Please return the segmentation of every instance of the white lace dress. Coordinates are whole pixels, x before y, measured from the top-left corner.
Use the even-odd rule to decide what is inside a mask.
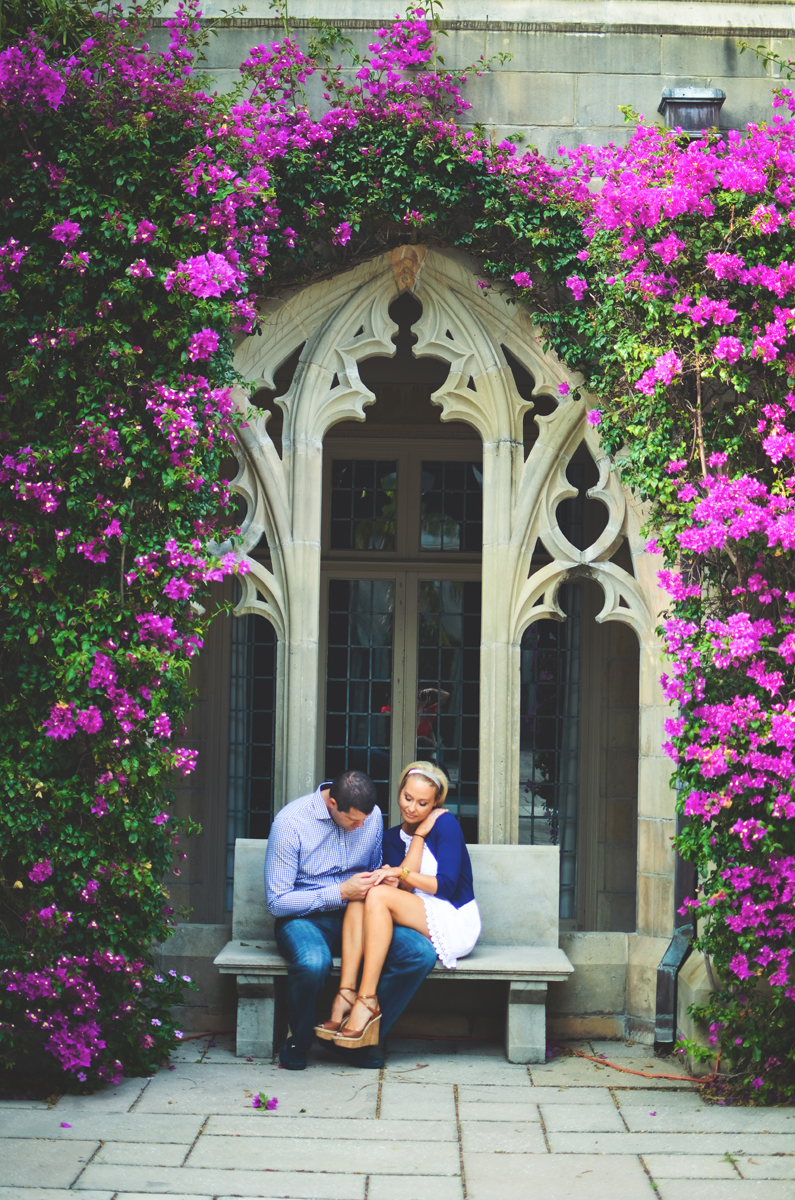
[[[423,900],[430,939],[444,967],[451,970],[456,968],[457,959],[467,956],[475,946],[481,931],[481,919],[477,903],[474,899],[458,909],[450,902],[415,888],[413,892]],[[425,844],[420,865],[420,874],[436,877],[438,870],[437,859]],[[400,835],[405,847],[404,855],[408,852],[412,837],[400,829]]]

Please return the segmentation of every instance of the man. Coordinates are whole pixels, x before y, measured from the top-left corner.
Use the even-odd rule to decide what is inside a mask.
[[[283,1068],[303,1071],[313,1036],[316,999],[330,971],[333,956],[340,953],[342,925],[347,901],[363,900],[372,885],[373,872],[381,865],[382,819],[373,782],[365,773],[348,769],[332,782],[321,784],[316,791],[285,806],[274,819],[268,843],[265,865],[265,885],[268,908],[275,918],[275,938],[281,954],[288,960],[287,1011],[290,1030],[279,1056]],[[432,943],[419,932],[396,925],[378,988],[382,1035],[391,1027],[437,960]],[[378,1069],[384,1062],[380,1047],[342,1050],[328,1042],[324,1045],[350,1065]]]

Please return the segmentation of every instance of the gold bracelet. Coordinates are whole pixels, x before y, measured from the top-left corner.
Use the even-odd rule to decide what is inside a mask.
[[[404,882],[407,878],[409,874],[409,869],[404,866],[402,870],[400,878],[400,882]]]

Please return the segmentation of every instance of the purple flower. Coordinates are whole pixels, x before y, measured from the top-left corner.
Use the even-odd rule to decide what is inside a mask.
[[[153,273],[147,263],[146,259],[141,258],[136,260],[127,268],[127,272],[131,277],[140,278],[153,278]]]
[[[73,736],[76,731],[76,725],[73,708],[73,704],[59,701],[52,708],[48,717],[41,726],[46,735],[57,740],[67,740]]]
[[[153,725],[153,732],[155,737],[162,739],[166,739],[172,737],[172,729],[169,715],[166,713],[161,713],[155,719]]]
[[[164,284],[165,289],[169,292],[177,281],[187,291],[200,298],[219,297],[226,291],[237,286],[243,276],[242,272],[233,267],[225,257],[209,250],[205,255],[194,256],[183,262],[177,263],[175,269],[169,272]]]
[[[763,1085],[763,1078],[757,1078],[752,1081],[752,1086],[756,1089],[760,1089]]]
[[[182,1031],[176,1030],[174,1032],[174,1036],[176,1039],[180,1039],[180,1040],[184,1038],[184,1035]]]
[[[732,364],[736,362],[742,355],[745,352],[742,344],[737,338],[729,336],[724,336],[719,338],[713,350],[713,355],[715,359]]]
[[[60,1128],[71,1129],[72,1125],[66,1122],[60,1122]],[[78,1077],[84,1082],[86,1078],[85,1074],[80,1073]]]
[[[159,1019],[154,1018],[152,1019],[151,1020],[151,1025],[156,1027],[160,1027],[162,1023]]]
[[[213,330],[205,327],[197,333],[192,336],[188,351],[188,356],[192,361],[208,359],[212,353],[218,349],[219,339],[218,334]]]
[[[81,234],[81,229],[79,225],[69,219],[65,220],[53,226],[50,238],[62,242],[69,248]]]
[[[251,1107],[255,1109],[259,1109],[264,1106],[260,1094],[255,1094],[252,1100]]]
[[[152,824],[159,826],[163,825],[170,819],[168,813],[162,812],[156,816],[152,820]]]
[[[277,1109],[278,1105],[278,1098],[274,1096],[268,1099],[266,1105],[266,1109],[269,1111],[273,1111]]]
[[[600,410],[589,410],[587,413],[587,422],[593,426],[598,426],[602,420],[602,415]]]
[[[568,382],[564,381],[558,385],[558,394],[561,396],[567,396],[570,392],[570,386]]]
[[[338,226],[334,227],[333,232],[332,243],[344,246],[349,242],[351,236],[352,230],[350,223],[346,221],[342,221]]]
[[[153,241],[157,231],[158,227],[147,219],[143,219],[138,223],[135,233],[132,238],[133,242],[147,243]]]
[[[533,287],[533,282],[527,271],[520,271],[512,275],[511,279],[518,287],[529,288]]]
[[[35,883],[39,883],[43,882],[52,875],[53,871],[51,861],[47,858],[36,863],[28,874],[29,878]]]
[[[86,710],[78,711],[75,716],[76,724],[86,732],[90,734],[96,733],[103,727],[103,720],[98,707],[91,705]]]
[[[580,301],[583,297],[588,287],[587,282],[582,278],[573,274],[566,279],[566,285],[572,292],[575,301]]]

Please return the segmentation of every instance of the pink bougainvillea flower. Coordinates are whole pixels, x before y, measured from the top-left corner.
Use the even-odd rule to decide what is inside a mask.
[[[152,819],[152,824],[158,826],[163,825],[170,819],[168,813],[162,812]]]
[[[214,330],[205,327],[191,337],[188,353],[188,357],[193,361],[208,359],[218,349],[219,341],[219,336]]]
[[[533,287],[533,281],[527,271],[520,271],[515,273],[511,276],[511,280],[519,287],[525,288],[529,288]]]
[[[74,704],[59,701],[52,708],[48,717],[43,724],[42,728],[46,735],[57,740],[67,740],[73,736],[77,729],[74,713]]]
[[[39,883],[43,882],[52,875],[53,871],[52,864],[48,858],[36,863],[28,874],[29,878],[35,883]]]
[[[561,396],[567,396],[570,392],[570,384],[566,381],[562,381],[558,386],[558,394]]]
[[[132,242],[146,243],[154,241],[158,229],[157,225],[146,219],[142,219],[138,224],[135,232],[132,238]]]
[[[343,246],[347,244],[350,240],[352,232],[352,228],[349,222],[343,221],[338,226],[334,227],[333,232],[332,243]]]
[[[147,263],[146,259],[141,258],[134,261],[127,269],[127,274],[135,278],[153,278],[153,272]]]
[[[713,355],[716,360],[724,361],[730,364],[737,362],[740,357],[744,354],[745,350],[741,342],[736,337],[728,336],[724,336],[719,338],[713,349]]]
[[[69,248],[81,234],[81,229],[78,223],[66,218],[65,220],[54,225],[50,234],[50,238],[61,242]]]
[[[169,739],[172,735],[172,730],[170,718],[167,713],[161,713],[155,719],[153,725],[153,732],[155,737],[162,739]]]
[[[69,1129],[73,1128],[71,1124],[62,1121],[60,1124],[61,1128]],[[85,1080],[86,1076],[82,1074],[82,1079]]]
[[[579,302],[583,297],[588,287],[586,280],[573,274],[566,279],[566,285],[571,291],[575,301]]]
[[[593,426],[598,426],[602,421],[602,414],[600,410],[596,409],[587,411],[587,422]]]

